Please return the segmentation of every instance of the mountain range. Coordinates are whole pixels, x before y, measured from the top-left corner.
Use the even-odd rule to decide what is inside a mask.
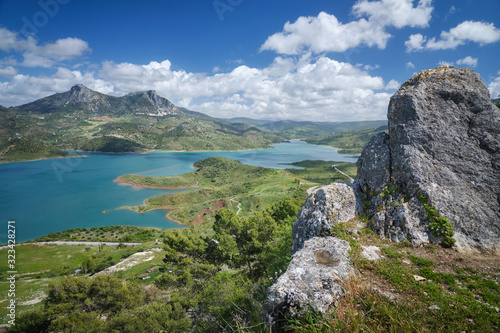
[[[62,93],[57,93],[30,103],[13,108],[15,111],[36,113],[43,114],[55,112],[71,112],[74,116],[85,115],[99,115],[120,116],[133,114],[138,115],[160,116],[175,115],[179,115],[180,112],[173,103],[158,95],[154,90],[131,93],[121,97],[116,97],[100,93],[92,90],[83,85],[79,84],[72,87],[69,91]]]
[[[0,106],[0,154],[5,157],[17,151],[16,146],[21,139],[24,152],[27,147],[36,146],[40,150],[40,143],[53,150],[75,150],[109,152],[135,152],[147,150],[189,151],[202,150],[231,150],[269,148],[269,144],[297,138],[306,139],[323,137],[348,130],[374,128],[385,125],[387,121],[337,123],[302,121],[276,121],[256,120],[248,118],[218,119],[205,114],[178,107],[168,100],[160,96],[153,90],[130,93],[120,97],[111,96],[91,90],[83,85],[79,84],[74,86],[67,92],[59,93],[19,106],[7,108]]]

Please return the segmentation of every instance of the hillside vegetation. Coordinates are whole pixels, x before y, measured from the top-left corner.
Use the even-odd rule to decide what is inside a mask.
[[[0,163],[36,159],[60,158],[74,156],[68,152],[58,149],[39,141],[26,139],[11,139],[13,140],[2,142],[0,144],[0,157],[1,155]]]

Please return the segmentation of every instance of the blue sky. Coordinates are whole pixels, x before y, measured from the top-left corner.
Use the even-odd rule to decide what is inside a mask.
[[[500,94],[500,0],[360,0],[356,1],[296,0],[151,0],[147,1],[45,0],[0,0],[0,106],[16,106],[58,92],[67,91],[74,84],[81,83],[97,91],[116,96],[139,90],[153,90],[178,105],[214,116],[227,118],[241,116],[265,119],[285,119],[327,121],[340,121],[385,119],[389,99],[402,83],[418,71],[443,65],[472,68],[480,74],[494,98]]]

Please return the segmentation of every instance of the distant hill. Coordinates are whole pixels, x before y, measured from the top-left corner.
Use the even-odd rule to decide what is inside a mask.
[[[235,123],[239,123],[255,127],[263,131],[277,133],[290,139],[306,139],[323,137],[342,132],[356,130],[380,127],[388,124],[386,120],[368,121],[342,122],[322,122],[302,121],[284,120],[276,121],[256,120],[248,118],[232,118],[227,120]]]

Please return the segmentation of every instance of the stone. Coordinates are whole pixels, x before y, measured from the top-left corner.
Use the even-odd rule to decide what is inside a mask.
[[[357,162],[357,179],[359,180],[359,184],[365,191],[379,191],[390,181],[390,160],[391,158],[389,146],[389,136],[384,132],[380,132],[371,139],[363,149],[362,153]]]
[[[297,315],[309,309],[325,313],[332,311],[338,301],[344,295],[342,284],[355,273],[349,262],[349,254],[350,246],[346,241],[331,237],[315,237],[306,241],[303,248],[294,254],[286,272],[268,289],[268,294],[265,305],[267,317],[274,321],[284,317],[289,318]]]
[[[380,259],[380,248],[376,246],[362,246],[363,249],[361,253],[361,256],[366,259],[370,261],[375,261]]]
[[[294,222],[292,231],[293,237],[292,254],[301,249],[305,241],[311,238],[319,236],[327,236],[331,235],[331,229],[336,223],[345,222],[355,217],[358,213],[362,211],[362,203],[359,189],[356,183],[349,183],[344,181],[321,187],[310,194],[298,215],[298,219]]]
[[[358,181],[368,207],[366,212],[374,215],[370,225],[382,236],[395,241],[410,240],[414,246],[428,242],[439,243],[442,238],[433,236],[428,227],[430,222],[422,203],[417,198],[422,197],[451,223],[457,251],[483,251],[499,254],[500,249],[500,110],[491,102],[488,90],[478,74],[467,68],[441,67],[420,72],[405,83],[391,98],[388,111],[389,135],[377,134],[365,147],[358,163]]]
[[[427,309],[434,310],[438,310],[439,312],[440,308],[440,307],[436,305],[433,305],[431,306]]]
[[[420,282],[425,282],[427,279],[421,276],[417,275],[413,275],[413,276],[415,280],[415,281]]]

